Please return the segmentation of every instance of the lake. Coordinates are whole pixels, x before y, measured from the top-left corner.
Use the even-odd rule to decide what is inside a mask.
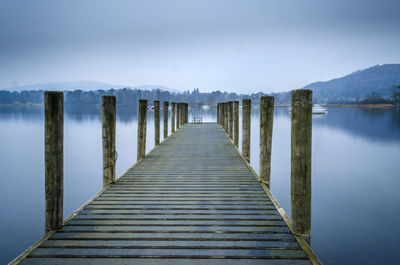
[[[391,109],[328,108],[328,115],[313,115],[312,162],[312,224],[311,247],[324,264],[400,264],[398,249],[400,206],[400,159],[400,110]],[[42,108],[4,108],[0,109],[0,158],[1,177],[0,194],[2,218],[0,225],[0,265],[9,262],[44,234],[44,117]],[[65,111],[64,135],[64,218],[102,189],[101,119],[100,110],[67,109]],[[276,107],[274,118],[272,156],[271,191],[290,216],[290,115],[285,107]],[[117,110],[117,176],[123,172],[136,161],[136,144],[137,122],[135,110]],[[257,108],[253,106],[251,133],[251,164],[258,173],[259,115]],[[154,128],[153,113],[148,111],[147,152],[154,146]],[[190,114],[202,115],[204,121],[216,121],[216,109],[197,110],[191,109]]]

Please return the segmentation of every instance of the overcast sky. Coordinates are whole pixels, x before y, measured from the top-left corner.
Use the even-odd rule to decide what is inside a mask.
[[[199,0],[120,1],[116,0],[46,0],[0,0],[0,88],[28,84],[47,82],[89,80],[125,85],[155,84],[183,90],[198,87],[202,91],[222,90],[239,92],[276,91],[295,89],[314,81],[326,80],[344,75],[356,70],[379,64],[400,63],[400,0],[252,0]]]

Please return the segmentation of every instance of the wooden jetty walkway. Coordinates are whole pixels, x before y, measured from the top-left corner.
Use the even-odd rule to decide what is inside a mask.
[[[50,196],[46,203],[46,235],[14,260],[11,264],[119,264],[188,264],[192,265],[205,264],[233,265],[238,264],[289,264],[300,265],[320,263],[303,237],[293,233],[291,221],[270,192],[267,186],[254,171],[236,147],[237,143],[224,127],[220,109],[218,115],[218,123],[188,124],[187,105],[183,105],[177,108],[177,130],[142,158],[116,180],[104,178],[105,188],[63,222],[52,220],[62,220],[62,200],[61,204],[61,218],[57,208],[48,205],[57,194]],[[142,145],[138,143],[138,154],[143,153],[145,141],[146,106],[148,102],[141,102],[146,105],[139,106],[139,118],[138,141],[141,136]],[[115,148],[104,137],[105,128],[103,126],[103,148]],[[172,125],[175,131],[175,109],[173,108]],[[104,175],[113,171],[104,166]],[[237,134],[238,130],[232,127],[233,134]],[[105,158],[111,153],[104,150]],[[110,164],[106,158],[103,165]],[[47,223],[53,228],[48,229]],[[109,133],[108,137],[114,137]]]

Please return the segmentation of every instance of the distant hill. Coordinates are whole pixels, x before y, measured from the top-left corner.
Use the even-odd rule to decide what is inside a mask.
[[[304,87],[304,89],[309,89],[313,90],[313,98],[318,102],[322,103],[336,101],[354,101],[365,98],[369,94],[373,92],[379,93],[383,97],[392,97],[391,87],[400,85],[400,64],[386,64],[384,65],[378,65],[362,70],[357,71],[343,77],[323,82],[318,82],[312,83]]]
[[[1,90],[17,91],[32,90],[45,90],[62,91],[85,90],[83,91],[104,90],[108,90],[112,88],[117,89],[128,87],[135,88],[143,90],[147,90],[158,89],[171,92],[179,92],[178,90],[170,88],[164,86],[154,85],[142,85],[136,86],[116,85],[94,81],[72,81],[68,82],[61,82],[43,83],[27,85],[20,86],[0,89]]]

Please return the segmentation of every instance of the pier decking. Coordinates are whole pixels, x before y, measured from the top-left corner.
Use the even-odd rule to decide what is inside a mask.
[[[259,183],[255,175],[221,128],[215,123],[187,124],[169,137],[115,182],[80,209],[60,230],[51,232],[15,262],[22,264],[214,264],[312,264],[312,253],[294,236],[277,207],[274,200]]]

